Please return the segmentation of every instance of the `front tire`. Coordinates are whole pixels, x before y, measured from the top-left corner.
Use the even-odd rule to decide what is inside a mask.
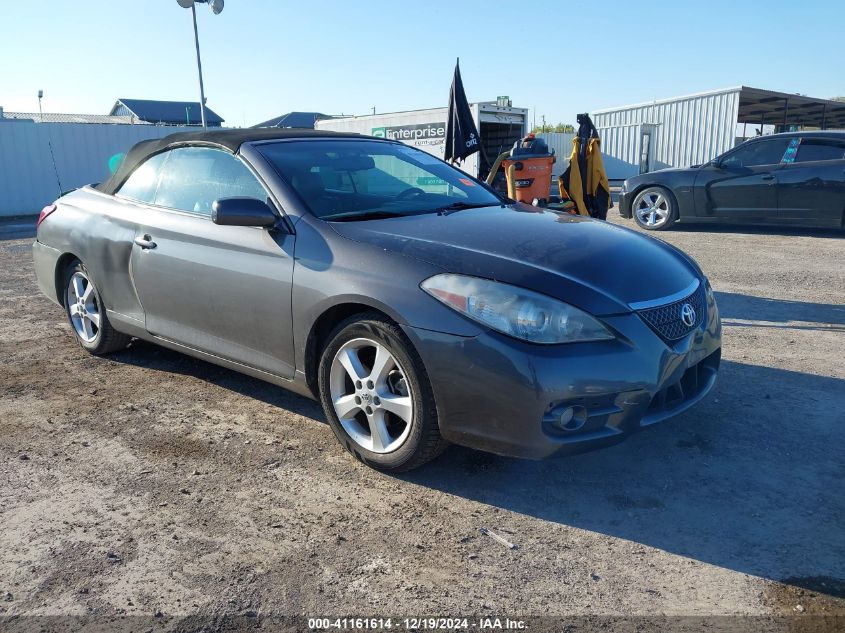
[[[83,264],[76,259],[65,271],[64,280],[64,304],[67,316],[75,336],[81,347],[93,355],[102,355],[122,350],[129,344],[131,337],[116,331],[111,325],[106,314],[106,310],[100,295]]]
[[[636,195],[632,204],[632,216],[640,227],[647,230],[665,230],[672,226],[678,217],[677,201],[668,189],[654,185],[643,190]]]
[[[447,444],[440,435],[433,392],[421,359],[411,343],[399,327],[377,312],[354,316],[338,325],[329,337],[329,341],[322,353],[318,374],[320,400],[330,424],[340,443],[360,461],[378,470],[389,472],[402,472],[418,467],[441,453]]]

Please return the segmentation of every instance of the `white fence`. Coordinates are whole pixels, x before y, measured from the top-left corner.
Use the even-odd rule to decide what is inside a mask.
[[[42,207],[56,199],[61,191],[104,180],[109,175],[108,161],[115,154],[126,151],[138,141],[150,138],[159,138],[175,132],[198,129],[181,126],[129,125],[50,123],[0,120],[0,217],[38,213]]]

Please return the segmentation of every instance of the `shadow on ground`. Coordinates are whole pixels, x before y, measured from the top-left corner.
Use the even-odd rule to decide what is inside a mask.
[[[237,393],[318,421],[326,423],[321,406],[316,402],[271,384],[231,370],[135,338],[128,349],[109,356],[110,360],[163,372],[191,376]]]
[[[845,305],[837,304],[824,304],[767,298],[727,292],[715,292],[722,319],[737,319],[753,321],[764,321],[770,324],[786,323],[795,321],[822,324],[829,327],[818,328],[791,325],[786,327],[801,329],[845,330]],[[767,327],[779,327],[776,325],[767,325]],[[743,325],[732,322],[731,325]]]
[[[845,238],[845,230],[834,228],[818,228],[795,226],[756,225],[696,223],[683,221],[672,225],[671,231],[691,233],[763,235],[784,236],[834,238]]]
[[[620,538],[729,569],[845,597],[845,533],[842,529],[845,508],[841,487],[845,470],[845,426],[841,416],[845,406],[845,380],[724,361],[717,391],[693,410],[667,423],[643,431],[618,446],[588,454],[535,462],[514,460],[458,448],[423,469],[403,476],[407,481],[539,519]],[[514,541],[531,536],[514,534]]]
[[[845,442],[845,428],[841,416],[845,406],[845,380],[724,361],[717,390],[696,408],[673,420],[641,432],[619,445],[597,452],[536,462],[501,457],[454,446],[435,462],[398,478],[407,482],[542,520],[632,541],[702,562],[841,597],[845,586],[845,501],[841,493],[845,464],[841,447]],[[317,403],[255,379],[137,340],[128,351],[112,356],[114,360],[156,370],[193,376],[224,388],[322,422],[326,419]],[[514,541],[531,538],[531,534],[512,534]],[[800,305],[776,310],[804,310]]]

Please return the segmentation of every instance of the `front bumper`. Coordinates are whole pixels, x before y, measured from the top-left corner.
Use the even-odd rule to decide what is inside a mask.
[[[632,209],[633,193],[624,190],[619,194],[618,210],[621,217],[630,219],[632,216]]]
[[[450,442],[515,457],[542,458],[558,453],[581,452],[616,443],[631,433],[678,414],[700,401],[714,386],[721,353],[721,327],[717,307],[713,302],[701,324],[683,339],[670,343],[664,342],[635,312],[601,319],[617,332],[618,340],[553,346],[530,345],[490,331],[470,338],[405,327],[421,356],[435,392],[441,434]],[[570,431],[555,424],[566,407],[581,412],[582,426]]]

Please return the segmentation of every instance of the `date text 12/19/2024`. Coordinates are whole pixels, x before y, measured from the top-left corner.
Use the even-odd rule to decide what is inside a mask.
[[[355,618],[351,617],[335,618],[308,618],[308,629],[315,631],[344,630],[358,631],[365,630],[386,630],[409,631],[436,630],[450,631],[479,630],[526,630],[527,626],[525,621],[518,619],[491,617],[483,617],[475,619],[460,617],[427,617],[381,618],[377,617],[365,618]]]

